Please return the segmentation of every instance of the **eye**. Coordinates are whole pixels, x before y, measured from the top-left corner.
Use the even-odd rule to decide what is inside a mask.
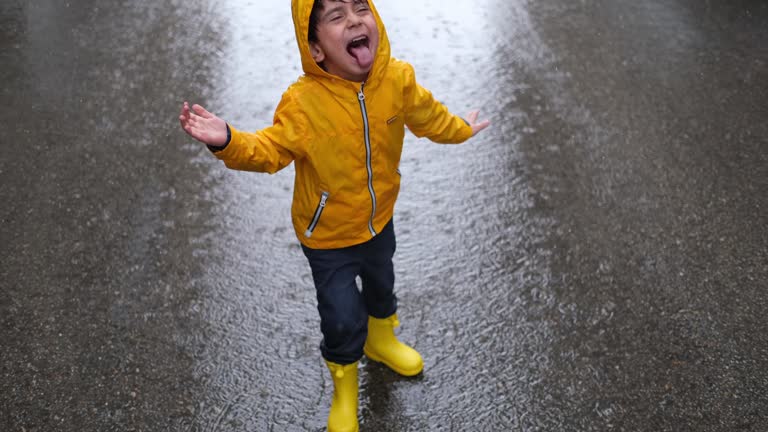
[[[343,16],[341,15],[343,14],[334,14],[328,17],[328,21],[333,22],[339,21]]]

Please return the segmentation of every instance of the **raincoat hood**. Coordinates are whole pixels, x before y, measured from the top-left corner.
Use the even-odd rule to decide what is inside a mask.
[[[305,74],[314,77],[322,77],[343,80],[343,79],[324,71],[314,60],[311,54],[308,38],[309,28],[309,22],[312,8],[316,0],[292,0],[291,5],[296,37],[301,57],[302,67]],[[372,0],[368,0],[369,6],[376,20],[379,34],[379,42],[378,47],[371,70],[366,81],[369,86],[375,83],[380,79],[390,60],[390,46],[384,25]]]

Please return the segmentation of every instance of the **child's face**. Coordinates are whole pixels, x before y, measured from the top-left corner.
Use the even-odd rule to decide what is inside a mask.
[[[310,43],[311,52],[312,56],[317,63],[322,63],[325,70],[329,73],[354,82],[362,82],[366,80],[373,64],[379,41],[379,34],[376,20],[366,0],[322,0],[324,4],[317,24],[317,42]]]

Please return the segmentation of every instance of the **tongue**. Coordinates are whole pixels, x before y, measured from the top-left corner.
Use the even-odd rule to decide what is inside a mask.
[[[368,47],[364,45],[360,45],[349,49],[350,54],[355,57],[357,61],[359,66],[363,68],[368,68],[372,66],[373,60],[373,55],[371,51]]]

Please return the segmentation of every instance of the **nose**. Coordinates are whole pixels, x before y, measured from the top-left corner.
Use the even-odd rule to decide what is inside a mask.
[[[362,22],[362,17],[361,17],[356,13],[352,13],[348,15],[348,18],[347,23],[348,27],[354,27],[361,24]]]

